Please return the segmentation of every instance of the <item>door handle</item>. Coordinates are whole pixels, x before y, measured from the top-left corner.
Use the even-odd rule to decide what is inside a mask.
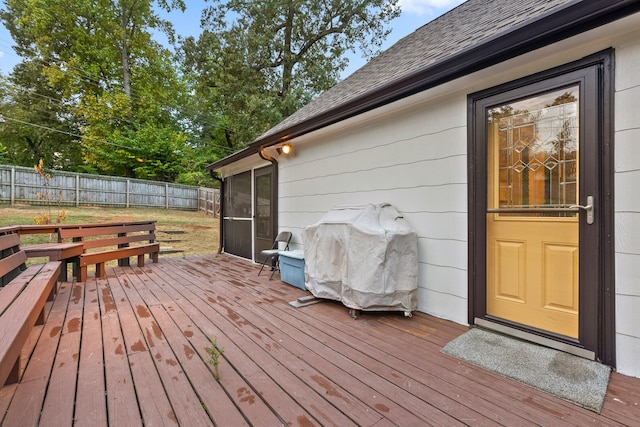
[[[576,208],[581,209],[586,211],[586,221],[589,225],[593,224],[594,220],[594,200],[593,196],[589,195],[588,197],[587,195],[587,204],[585,205],[573,205],[569,207],[572,208]]]

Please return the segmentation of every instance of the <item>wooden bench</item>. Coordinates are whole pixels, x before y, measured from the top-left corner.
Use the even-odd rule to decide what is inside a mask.
[[[160,247],[159,243],[155,242],[155,221],[149,222],[143,222],[116,224],[86,224],[62,227],[58,230],[60,243],[81,242],[83,246],[83,253],[79,255],[76,277],[77,281],[84,282],[87,278],[87,266],[96,265],[96,278],[102,278],[105,274],[105,263],[117,259],[119,265],[129,265],[129,258],[137,255],[137,266],[144,266],[144,256],[148,253],[153,262],[157,264]]]
[[[20,239],[17,232],[0,233],[0,275],[1,279],[0,298],[0,386],[17,382],[20,374],[20,353],[27,340],[30,333],[35,325],[44,323],[46,315],[46,301],[52,300],[57,290],[57,280],[60,273],[61,263],[56,261],[26,267],[27,253],[19,248]]]

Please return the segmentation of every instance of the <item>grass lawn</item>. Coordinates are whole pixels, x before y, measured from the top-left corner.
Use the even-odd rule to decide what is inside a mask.
[[[176,256],[199,254],[216,253],[219,245],[219,219],[200,212],[154,209],[94,207],[65,207],[66,217],[65,224],[91,223],[101,223],[117,221],[141,221],[156,220],[156,236],[161,245],[161,250],[171,249],[185,252],[176,252]],[[0,227],[16,225],[35,225],[33,218],[42,214],[50,213],[51,217],[58,217],[58,207],[49,209],[45,206],[9,205],[0,205]],[[47,235],[25,235],[21,237],[22,245],[45,242],[51,237]]]

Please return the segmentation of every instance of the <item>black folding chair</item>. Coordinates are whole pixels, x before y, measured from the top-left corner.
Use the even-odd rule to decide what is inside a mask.
[[[292,237],[292,233],[288,231],[281,231],[277,236],[271,248],[272,249],[261,250],[261,256],[265,257],[258,275],[259,277],[266,263],[271,260],[272,264],[272,272],[270,277],[270,281],[276,271],[279,270],[279,262],[280,242],[285,244],[284,252],[285,251],[289,250],[289,243]]]

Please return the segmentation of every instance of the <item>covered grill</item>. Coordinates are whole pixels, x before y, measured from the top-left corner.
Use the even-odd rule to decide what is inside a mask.
[[[329,211],[315,224],[306,227],[302,233],[305,263],[305,285],[315,297],[341,301],[346,306],[354,310],[404,311],[407,315],[417,308],[417,236],[394,207],[389,204],[371,204],[362,206],[339,206]]]

